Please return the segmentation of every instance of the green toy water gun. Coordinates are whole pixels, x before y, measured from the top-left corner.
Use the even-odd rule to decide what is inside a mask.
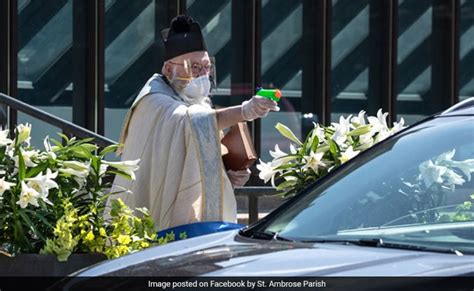
[[[257,88],[257,90],[256,95],[261,96],[268,99],[278,102],[279,102],[282,95],[280,90],[278,89],[269,89]]]

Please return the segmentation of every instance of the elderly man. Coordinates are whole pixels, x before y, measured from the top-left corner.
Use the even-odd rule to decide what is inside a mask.
[[[213,109],[208,96],[213,78],[213,67],[198,23],[188,16],[180,15],[171,21],[170,27],[162,32],[165,49],[165,60],[161,75],[155,74],[147,81],[128,112],[123,128],[120,142],[124,145],[120,150],[123,160],[140,159],[140,168],[136,174],[136,179],[132,181],[116,176],[113,192],[125,188],[131,190],[132,194],[124,193],[117,195],[131,207],[145,207],[149,209],[155,222],[160,229],[201,221],[225,221],[234,222],[236,218],[236,203],[232,185],[243,185],[248,180],[249,172],[226,172],[222,164],[220,141],[220,131],[241,121],[254,119],[266,116],[270,110],[278,110],[277,104],[273,101],[256,96],[238,106],[219,109]]]

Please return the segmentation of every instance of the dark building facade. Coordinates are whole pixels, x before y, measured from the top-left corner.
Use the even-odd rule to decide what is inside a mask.
[[[0,0],[0,91],[117,141],[125,113],[143,84],[155,72],[161,71],[163,53],[160,32],[176,14],[186,13],[200,22],[211,54],[216,58],[218,88],[213,97],[214,103],[220,106],[239,104],[252,96],[257,86],[282,89],[284,98],[281,103],[282,110],[252,124],[255,143],[264,160],[268,158],[268,151],[278,142],[283,149],[289,146],[273,128],[277,121],[286,124],[301,137],[314,121],[326,123],[337,120],[340,115],[356,114],[362,109],[374,115],[379,107],[390,113],[391,121],[404,117],[409,125],[474,94],[474,0],[133,0]],[[30,121],[38,138],[59,130],[18,112],[11,117],[20,122]]]

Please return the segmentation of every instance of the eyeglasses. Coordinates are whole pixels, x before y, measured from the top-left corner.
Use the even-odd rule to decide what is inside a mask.
[[[208,74],[211,73],[213,67],[212,64],[205,64],[197,63],[197,62],[190,65],[193,76],[199,76],[204,69],[204,73]],[[169,61],[169,63],[176,65],[184,66],[185,68],[187,67],[187,63],[177,63]]]

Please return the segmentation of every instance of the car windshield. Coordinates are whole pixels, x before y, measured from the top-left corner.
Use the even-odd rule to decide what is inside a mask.
[[[308,191],[301,193],[295,200],[254,230],[261,233],[278,234],[279,237],[298,241],[323,241],[365,239],[374,239],[420,246],[427,246],[466,251],[470,253],[474,250],[474,180],[474,123],[474,117],[442,117],[420,124],[381,144],[350,162],[343,168],[325,179]]]

